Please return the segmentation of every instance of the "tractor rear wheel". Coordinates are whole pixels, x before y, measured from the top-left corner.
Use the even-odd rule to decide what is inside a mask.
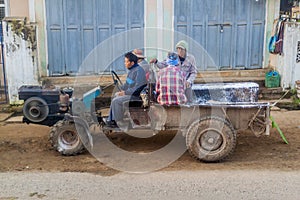
[[[81,153],[85,150],[85,146],[83,144],[79,134],[78,133],[79,131],[83,131],[83,127],[78,124],[74,125],[76,124],[73,122],[68,121],[64,120],[61,120],[56,123],[52,128],[51,126],[50,135],[50,140],[52,144],[52,147],[62,154],[63,155],[67,155],[67,156],[80,154]],[[83,135],[82,133],[81,136]]]
[[[187,148],[190,154],[195,158],[201,161],[208,162],[213,162],[220,161],[224,159],[230,155],[234,151],[236,144],[236,133],[234,129],[230,123],[224,119],[217,117],[210,116],[195,121],[191,124],[187,132],[186,137],[186,142]]]

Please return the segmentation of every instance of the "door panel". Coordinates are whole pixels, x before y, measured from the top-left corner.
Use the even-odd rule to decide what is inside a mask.
[[[84,70],[79,68],[86,57],[89,53],[102,42],[114,35],[135,28],[144,28],[144,1],[136,0],[50,0],[46,0],[47,25],[48,39],[48,62],[50,75],[76,74],[79,72],[85,74],[95,74],[103,72],[106,66],[101,66],[101,62],[96,57],[94,62],[88,62],[90,66],[84,66]],[[126,49],[127,42],[128,38],[122,38],[115,41],[109,46],[99,52],[109,59],[113,56],[119,57],[105,70],[109,71],[113,69],[120,72],[125,72],[123,57],[124,51],[120,54],[112,55],[113,52]],[[138,38],[142,48],[144,42],[143,35]]]
[[[245,68],[247,61],[247,56],[248,52],[246,47],[248,46],[247,43],[247,25],[245,24],[239,24],[241,25],[237,25],[237,31],[235,44],[236,48],[234,57],[236,58],[235,60],[235,64],[236,68]]]
[[[143,10],[144,8],[144,1],[140,0],[132,0],[131,3],[131,5],[126,9],[129,10],[129,14],[130,28],[140,28],[141,26],[141,19],[144,19],[144,12],[137,11],[137,9]]]
[[[261,53],[258,45],[256,45],[257,41],[257,38],[260,38],[261,32],[261,26],[259,25],[253,25],[252,29],[252,33],[250,53],[250,62],[251,60],[250,67],[253,68],[259,68],[260,63],[260,58],[259,54]]]
[[[215,67],[220,65],[219,60],[220,55],[219,46],[220,48],[219,26],[217,25],[208,25],[207,30],[207,36],[210,36],[205,39],[207,39],[207,43],[205,48],[207,49],[208,54],[214,61],[216,65],[217,66],[207,66],[206,69],[209,70],[215,70]],[[199,55],[193,55],[196,57]]]
[[[218,0],[214,1],[208,0],[193,0],[189,1],[183,0],[175,0],[175,17],[174,24],[175,30],[185,34],[191,37],[197,42],[201,44],[207,51],[210,57],[214,59],[215,67],[203,61],[203,55],[195,55],[198,67],[199,70],[224,69],[245,69],[262,68],[263,54],[263,50],[265,15],[266,0],[254,1],[228,0]],[[175,44],[177,38],[175,36]],[[190,10],[193,12],[188,12]]]
[[[211,23],[217,24],[220,21],[221,7],[220,8],[222,0],[217,0],[213,1],[209,0],[205,0],[204,7],[206,4],[207,8],[206,11],[203,13],[201,14],[204,15],[202,18],[206,19],[205,15],[207,15],[208,22]],[[192,1],[196,1],[198,0],[194,0]]]
[[[226,0],[222,2],[223,4],[222,8],[221,9],[221,13],[222,11],[223,15],[222,19],[223,23],[232,23],[235,16],[233,13],[235,12],[235,0]]]
[[[236,25],[235,31],[236,39],[234,55],[234,65],[236,69],[244,69],[249,67],[249,38],[251,34],[250,31],[250,25],[252,25],[248,23],[251,10],[251,6],[250,1],[236,1],[236,21],[235,19]]]
[[[65,14],[64,23],[66,28],[65,31],[66,40],[65,38],[65,55],[66,69],[65,73],[68,74],[76,74],[80,65],[82,48],[81,41],[81,31],[80,22],[79,24],[81,18],[80,5],[81,2],[78,0],[65,0],[64,8],[65,12]]]
[[[84,59],[93,49],[97,43],[96,34],[95,34],[97,30],[95,24],[96,26],[95,21],[96,16],[95,11],[93,8],[95,7],[95,0],[85,0],[85,2],[82,6],[82,25],[81,23],[82,29],[81,39],[82,43],[81,45],[82,47],[82,51],[80,57],[80,64]],[[83,70],[85,74],[93,74],[95,71],[95,63],[92,65],[85,66]]]
[[[251,1],[251,6],[252,10],[251,19],[252,24],[251,27],[251,35],[249,51],[250,53],[249,58],[250,56],[250,64],[249,68],[253,69],[260,68],[261,68],[263,50],[264,24],[264,20],[265,12],[262,12],[261,9],[265,5],[265,1]]]
[[[219,52],[220,50],[220,61],[219,68],[225,69],[229,69],[231,68],[232,58],[232,51],[234,42],[233,39],[233,33],[232,26],[230,25],[222,26],[221,24],[220,28],[221,38],[220,47]]]
[[[48,17],[47,34],[48,32],[48,43],[51,41],[51,45],[48,44],[48,61],[49,69],[49,73],[54,75],[59,74],[61,74],[64,69],[65,62],[64,59],[64,44],[63,37],[64,39],[63,24],[63,1],[61,0],[53,0],[49,1],[46,1],[46,7],[48,7],[47,14],[47,16],[51,16],[51,18]]]
[[[219,57],[220,62],[218,66],[219,66],[219,69],[230,69],[232,64],[232,58],[234,39],[234,32],[233,28],[234,16],[233,14],[235,9],[234,0],[227,0],[222,2],[224,4],[221,8],[220,22],[219,26],[220,30],[220,39],[221,37],[220,47],[219,52],[220,50],[220,59]]]

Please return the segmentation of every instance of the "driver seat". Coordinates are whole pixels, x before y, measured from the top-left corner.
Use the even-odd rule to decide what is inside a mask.
[[[123,103],[128,103],[128,107],[131,108],[141,108],[143,106],[143,102],[140,95],[141,93],[144,89],[145,87],[146,89],[147,84],[145,84],[141,86],[132,94],[130,101],[129,99],[129,102],[125,102]]]

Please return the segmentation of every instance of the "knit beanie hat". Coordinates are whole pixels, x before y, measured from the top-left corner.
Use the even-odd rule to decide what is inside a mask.
[[[188,43],[184,40],[179,41],[176,45],[176,48],[181,48],[187,50],[188,50]]]

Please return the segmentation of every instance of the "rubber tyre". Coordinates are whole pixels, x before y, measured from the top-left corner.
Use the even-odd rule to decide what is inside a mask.
[[[51,126],[50,135],[50,140],[53,148],[63,155],[70,156],[79,154],[85,151],[85,147],[82,142],[77,130],[78,129],[83,129],[79,124],[75,125],[75,123],[64,120],[61,120],[56,123],[52,128]],[[78,130],[81,131],[83,130]]]
[[[36,123],[41,122],[46,119],[49,113],[49,108],[45,100],[39,97],[32,97],[28,99],[27,99],[24,104],[23,107],[23,113],[26,118],[31,121]]]
[[[196,158],[198,160],[205,162],[214,162],[221,161],[228,157],[234,150],[236,146],[236,132],[232,126],[229,122],[221,118],[217,117],[209,116],[193,122],[190,126],[187,132],[186,137],[186,142],[187,148],[192,157]]]

